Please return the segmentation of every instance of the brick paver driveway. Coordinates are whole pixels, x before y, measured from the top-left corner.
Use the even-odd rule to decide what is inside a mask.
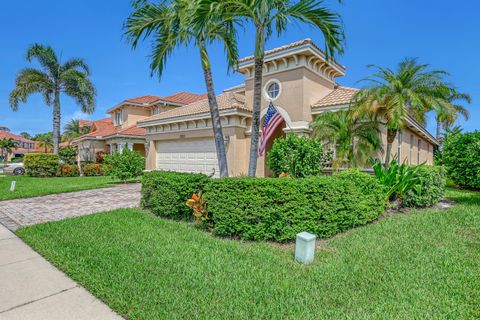
[[[0,222],[10,230],[14,230],[21,226],[30,225],[51,221],[61,220],[66,218],[121,208],[130,208],[139,206],[141,184],[121,184],[114,187],[58,194],[32,198],[20,199],[4,201],[0,201]]]

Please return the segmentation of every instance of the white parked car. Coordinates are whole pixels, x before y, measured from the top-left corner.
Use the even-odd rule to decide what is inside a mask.
[[[17,176],[18,175],[24,175],[25,173],[23,162],[19,162],[21,163],[10,163],[4,164],[2,169],[5,174],[12,174]]]

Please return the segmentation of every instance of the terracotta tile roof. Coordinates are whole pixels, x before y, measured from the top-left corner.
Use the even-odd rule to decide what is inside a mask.
[[[138,125],[133,125],[133,126],[120,130],[117,131],[116,134],[121,135],[141,136],[145,136],[146,132],[147,131],[143,128],[140,128],[136,126]]]
[[[13,134],[9,132],[4,131],[0,131],[0,140],[6,139],[10,139],[10,138],[16,141],[31,143],[34,143],[34,141],[30,140],[18,135]]]
[[[134,125],[124,129],[118,128],[113,125],[113,122],[111,117],[94,121],[93,122],[93,131],[78,138],[74,140],[85,138],[92,138],[101,137],[103,138],[115,135],[138,136],[144,136],[146,132],[145,129],[137,127],[138,126]]]
[[[246,85],[245,84],[242,84],[228,88],[223,91],[224,93],[227,92],[236,91],[241,89],[245,89],[246,87]]]
[[[273,54],[290,49],[296,47],[310,43],[311,44],[315,46],[316,46],[310,38],[308,38],[282,46],[269,50],[265,51],[265,56]],[[255,59],[253,55],[245,57],[239,60],[239,64],[240,63]]]
[[[79,126],[81,127],[90,126],[88,127],[92,126],[94,121],[90,120],[79,120]]]
[[[207,99],[207,94],[197,94],[186,92],[181,92],[168,96],[160,98],[161,100],[175,103],[184,104],[188,104],[205,99]]]
[[[339,105],[349,104],[354,95],[359,91],[358,89],[339,86],[326,96],[311,106],[314,107],[323,107]]]
[[[143,122],[154,120],[160,120],[184,116],[188,116],[205,113],[209,113],[210,111],[208,99],[203,99],[205,100],[198,101],[185,106],[176,108],[153,116],[142,121]],[[217,100],[218,106],[220,111],[224,110],[235,109],[239,109],[252,112],[251,108],[246,106],[245,101],[245,96],[240,94],[234,93],[225,93],[217,96]]]
[[[142,96],[134,98],[126,99],[125,102],[128,102],[140,104],[150,104],[161,99],[161,97],[148,95],[144,95],[146,96]]]

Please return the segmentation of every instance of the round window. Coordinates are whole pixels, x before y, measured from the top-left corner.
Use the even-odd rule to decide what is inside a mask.
[[[275,82],[270,83],[267,88],[267,93],[268,97],[272,100],[277,98],[279,96],[280,92],[280,87],[279,83]]]

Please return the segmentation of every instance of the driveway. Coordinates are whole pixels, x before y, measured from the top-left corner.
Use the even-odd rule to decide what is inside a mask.
[[[39,197],[2,201],[0,203],[0,223],[9,229],[13,231],[22,226],[60,220],[72,217],[86,215],[99,212],[122,208],[130,208],[139,206],[141,184],[120,184],[113,187],[58,194]]]

